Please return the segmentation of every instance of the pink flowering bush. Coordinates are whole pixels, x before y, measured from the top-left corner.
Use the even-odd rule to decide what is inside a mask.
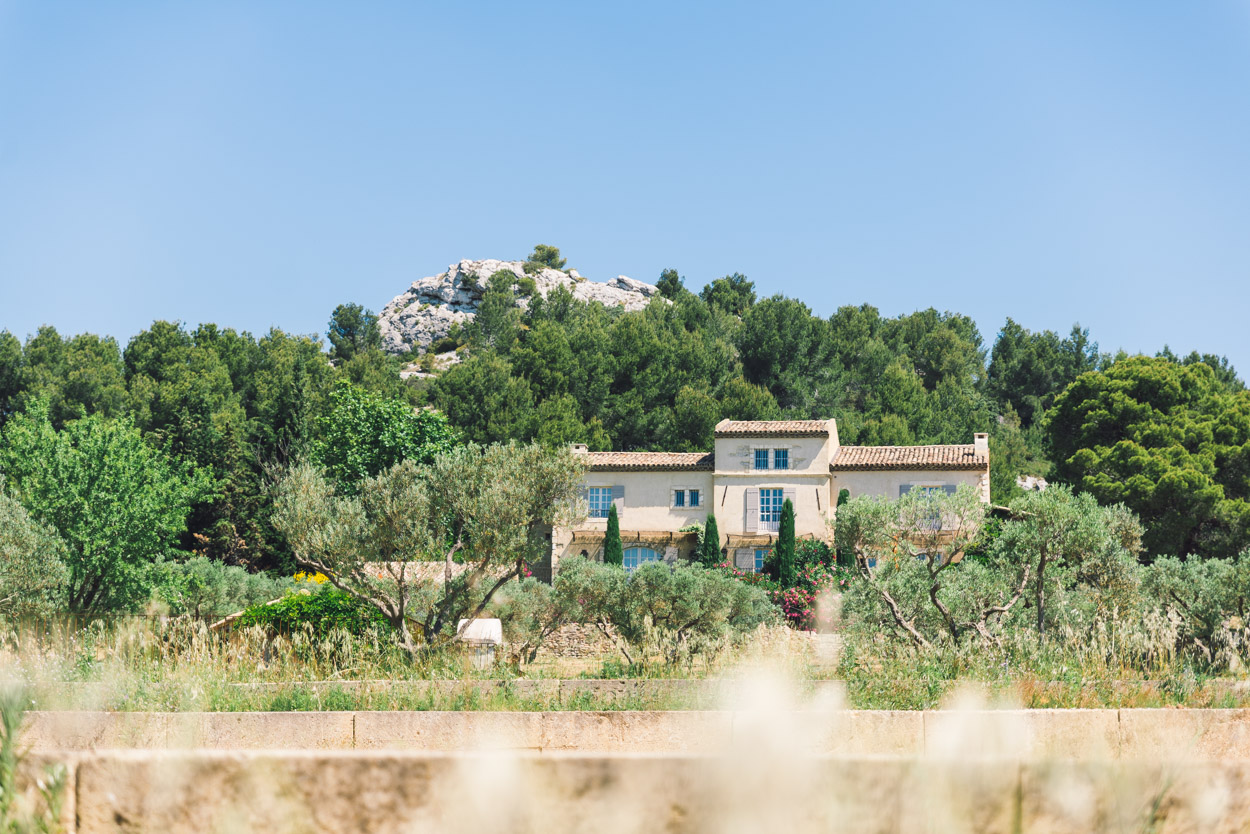
[[[716,566],[740,581],[764,590],[773,604],[779,609],[789,625],[798,630],[826,630],[832,626],[832,611],[818,612],[818,600],[825,592],[841,592],[847,588],[852,576],[848,569],[816,563],[803,565],[797,572],[796,583],[792,588],[782,588],[778,583],[762,573],[744,571],[726,561]]]

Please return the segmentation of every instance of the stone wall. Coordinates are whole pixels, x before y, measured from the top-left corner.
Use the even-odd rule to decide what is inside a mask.
[[[568,624],[562,626],[545,641],[538,651],[537,658],[598,658],[618,654],[618,650],[612,642],[592,624]]]
[[[70,833],[260,831],[271,833],[365,831],[387,834],[417,831],[667,832],[677,834],[729,831],[844,832],[996,832],[1243,831],[1250,814],[1250,762],[1047,763],[976,759],[956,762],[898,758],[793,757],[765,748],[746,748],[724,758],[680,753],[653,756],[413,753],[398,751],[319,752],[103,751],[70,759],[66,829]]]
[[[742,704],[742,709],[671,711],[561,711],[539,712],[425,711],[173,713],[30,712],[23,730],[23,742],[38,751],[114,748],[313,749],[389,748],[449,751],[500,747],[538,752],[566,749],[594,752],[654,753],[659,752],[725,751],[766,741],[803,753],[846,756],[921,756],[934,759],[1003,758],[1031,760],[1148,761],[1167,759],[1250,761],[1250,709],[1196,709],[915,711],[760,708],[748,682],[741,693],[727,693],[725,700]],[[583,682],[625,686],[634,682]]]

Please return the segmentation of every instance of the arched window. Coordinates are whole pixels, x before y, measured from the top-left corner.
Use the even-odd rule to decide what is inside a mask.
[[[623,557],[623,564],[627,572],[631,573],[643,563],[653,561],[660,561],[662,558],[662,554],[655,550],[645,547],[632,547],[624,550]]]

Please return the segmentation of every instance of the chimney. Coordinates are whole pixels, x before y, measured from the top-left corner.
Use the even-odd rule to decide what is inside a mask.
[[[976,454],[988,456],[989,451],[988,444],[988,433],[974,433],[974,450]]]
[[[588,454],[588,448],[587,444],[572,443],[571,446],[571,451],[575,454]]]

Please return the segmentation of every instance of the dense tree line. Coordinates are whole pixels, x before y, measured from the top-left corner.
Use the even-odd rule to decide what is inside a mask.
[[[5,543],[7,557],[54,534],[77,606],[138,605],[144,588],[138,578],[114,573],[96,583],[99,566],[187,562],[194,553],[215,563],[288,575],[295,567],[291,548],[273,521],[272,482],[297,458],[318,463],[344,495],[402,459],[426,462],[460,442],[537,441],[550,447],[580,441],[594,449],[708,451],[719,419],[837,418],[843,444],[968,443],[974,431],[990,431],[993,500],[1004,505],[1020,494],[1015,480],[1022,473],[1047,477],[1107,504],[1124,503],[1145,523],[1145,556],[1229,556],[1244,548],[1250,528],[1250,394],[1226,359],[1208,355],[1109,356],[1078,326],[1067,335],[1029,331],[1009,318],[990,346],[968,316],[930,309],[889,318],[870,305],[843,306],[826,318],[783,294],[760,299],[751,280],[735,272],[692,293],[676,270],[665,270],[657,282],[662,294],[641,310],[629,312],[575,300],[565,289],[536,295],[532,277],[501,273],[489,278],[476,320],[435,345],[441,353],[454,349],[456,362],[435,376],[400,377],[408,360],[433,369],[433,356],[390,357],[381,351],[376,314],[355,303],[335,308],[323,340],[274,329],[260,337],[211,323],[193,328],[159,320],[125,344],[89,333],[66,337],[46,325],[25,340],[0,330],[0,488],[9,518],[23,520]],[[564,266],[558,248],[538,247],[525,270]],[[96,497],[104,484],[125,484],[130,506]]]
[[[66,480],[39,474],[56,460],[73,460],[120,478],[132,470],[118,450],[125,444],[141,444],[131,456],[152,456],[142,464],[150,474],[166,468],[175,473],[160,493],[172,495],[176,484],[185,486],[182,509],[148,531],[168,533],[168,540],[145,545],[145,552],[195,552],[228,564],[286,572],[295,568],[289,549],[271,524],[268,469],[285,466],[296,453],[321,450],[327,437],[336,441],[326,464],[340,469],[361,466],[371,475],[378,465],[350,443],[354,439],[345,423],[371,417],[376,408],[370,398],[409,404],[415,394],[398,376],[399,361],[379,351],[375,317],[353,304],[335,310],[330,356],[319,338],[273,330],[260,337],[207,323],[190,330],[177,323],[157,321],[121,348],[115,340],[90,334],[63,337],[51,326],[42,327],[23,344],[8,331],[0,332],[0,430],[4,439],[0,465],[10,493],[28,496],[27,507],[37,519],[55,511],[49,490]],[[392,454],[413,445],[402,429],[384,431]],[[334,396],[336,382],[361,393],[354,401]],[[98,484],[99,473],[81,476]],[[348,411],[335,420],[335,408]]]

